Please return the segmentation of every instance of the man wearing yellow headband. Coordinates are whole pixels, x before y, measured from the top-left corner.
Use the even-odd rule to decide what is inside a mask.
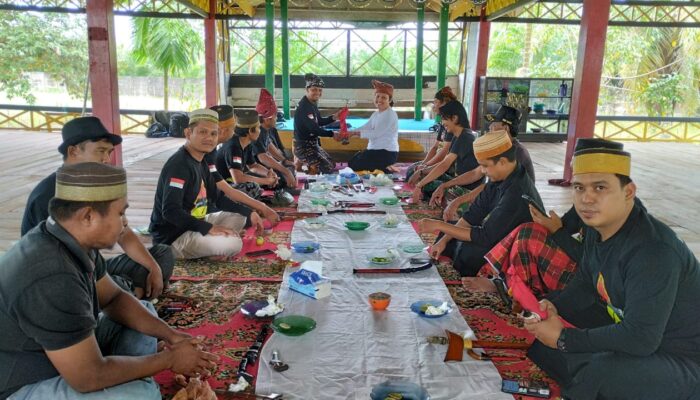
[[[541,302],[541,309],[548,311],[548,318],[540,322],[526,320],[526,327],[537,339],[528,353],[529,357],[561,385],[564,396],[575,399],[700,399],[700,295],[700,262],[670,228],[650,215],[640,201],[635,201],[636,187],[630,178],[631,160],[628,152],[609,149],[586,149],[575,153],[573,163],[574,206],[584,223],[583,257],[573,278],[559,294]],[[578,328],[564,328],[559,315]]]
[[[126,173],[123,169],[95,162],[65,165],[56,172],[55,196],[49,204],[50,218],[30,231],[0,259],[0,331],[3,335],[0,345],[0,398],[28,400],[52,399],[65,400],[92,399],[161,399],[160,390],[151,376],[167,368],[178,374],[193,375],[200,371],[206,375],[219,357],[201,350],[200,340],[173,329],[158,318],[151,302],[138,300],[117,286],[106,271],[105,262],[98,250],[112,247],[128,228],[125,212],[128,206],[127,199]],[[157,340],[164,340],[168,349],[157,353]]]
[[[485,263],[484,256],[489,250],[519,225],[532,220],[528,206],[521,196],[528,195],[541,206],[542,202],[533,182],[528,176],[525,170],[516,160],[515,149],[507,132],[501,131],[485,134],[474,141],[474,154],[480,166],[482,173],[489,177],[489,182],[473,203],[455,225],[440,220],[428,219],[421,220],[418,227],[420,232],[429,232],[438,231],[443,234],[431,248],[431,256],[436,259],[443,253],[453,259],[453,265],[459,272],[461,276],[475,276]]]

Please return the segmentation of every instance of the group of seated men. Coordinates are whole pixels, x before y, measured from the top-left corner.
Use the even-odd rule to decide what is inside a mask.
[[[171,328],[157,317],[149,300],[160,295],[172,272],[174,259],[235,255],[242,247],[240,231],[248,225],[261,230],[264,218],[274,224],[280,219],[274,210],[247,194],[256,184],[276,189],[293,186],[291,164],[279,147],[273,122],[276,115],[263,92],[257,111],[234,111],[226,105],[191,112],[184,145],[165,163],[158,181],[150,227],[155,246],[147,251],[128,226],[126,173],[120,168],[107,165],[111,151],[122,139],[108,132],[96,117],[79,118],[65,124],[60,150],[65,164],[39,184],[30,196],[22,226],[23,238],[4,255],[0,264],[0,330],[6,333],[0,345],[0,399],[74,399],[161,398],[152,376],[165,368],[190,376],[208,376],[218,357],[203,350],[201,340]],[[630,178],[631,158],[620,144],[596,139],[578,140],[573,162],[574,207],[562,218],[538,212],[541,202],[521,147],[510,130],[497,125],[479,138],[470,130],[463,105],[452,99],[440,107],[441,125],[454,137],[450,149],[452,162],[459,162],[458,175],[439,184],[472,185],[460,191],[465,208],[457,222],[426,219],[418,222],[419,231],[440,233],[430,250],[433,257],[448,255],[470,290],[493,290],[493,282],[476,276],[482,268],[508,283],[516,275],[539,297],[547,319],[528,319],[524,324],[536,339],[527,355],[562,386],[564,397],[575,399],[700,399],[700,322],[693,313],[700,308],[700,266],[697,259],[668,227],[651,216],[636,195],[636,185]],[[505,108],[490,119],[507,127],[517,126],[514,113]],[[98,250],[120,243],[126,254],[105,261]],[[432,176],[441,177],[444,171],[417,171],[420,195]],[[253,150],[265,133],[268,139],[257,152]],[[565,327],[560,316],[576,327]],[[158,352],[157,339],[164,343]]]

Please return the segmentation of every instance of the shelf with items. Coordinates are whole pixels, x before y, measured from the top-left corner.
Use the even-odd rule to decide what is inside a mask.
[[[559,138],[565,137],[565,133],[568,126],[569,113],[571,105],[571,94],[573,86],[573,79],[563,78],[523,78],[501,77],[481,77],[479,84],[479,101],[476,118],[479,130],[486,131],[488,127],[484,120],[485,115],[495,113],[502,104],[517,108],[522,114],[519,132],[524,134],[521,138],[529,136],[534,133],[541,134],[531,136],[552,135],[559,134]],[[547,140],[553,139],[548,136]]]

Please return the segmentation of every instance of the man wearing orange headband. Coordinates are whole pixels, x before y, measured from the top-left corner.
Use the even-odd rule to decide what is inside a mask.
[[[530,196],[541,206],[542,202],[533,182],[528,176],[525,170],[516,160],[515,149],[507,132],[501,131],[486,134],[476,139],[473,144],[474,154],[483,174],[487,175],[490,181],[455,225],[434,219],[422,219],[418,226],[420,232],[429,232],[438,231],[443,234],[431,248],[431,256],[436,259],[443,253],[453,259],[453,265],[462,276],[475,276],[485,263],[484,256],[489,250],[520,224],[532,221],[527,202],[522,199],[523,194]]]
[[[548,317],[541,322],[525,321],[526,328],[537,338],[527,355],[561,385],[564,396],[575,399],[700,399],[700,320],[697,315],[700,305],[700,262],[670,228],[650,215],[640,201],[636,200],[636,187],[630,178],[631,161],[629,153],[618,150],[597,148],[575,152],[573,164],[574,205],[584,224],[583,256],[574,277],[563,291],[541,302],[541,309],[548,311]],[[573,324],[578,328],[564,328],[559,315]]]

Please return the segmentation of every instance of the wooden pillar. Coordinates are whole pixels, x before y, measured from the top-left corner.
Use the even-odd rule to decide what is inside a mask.
[[[422,121],[422,105],[423,83],[423,51],[424,43],[423,38],[425,9],[423,8],[426,6],[422,2],[418,4],[417,15],[416,38],[417,38],[416,47],[416,59],[415,82],[415,93],[414,116],[415,121]]]
[[[479,80],[481,76],[485,76],[487,72],[487,65],[490,35],[490,22],[486,20],[483,8],[481,18],[479,23],[478,36],[477,51],[475,71],[473,78],[474,80],[472,98],[471,104],[472,104],[470,116],[472,129],[477,129],[479,122],[477,119],[478,115],[479,99]]]
[[[92,114],[100,119],[109,132],[119,135],[121,134],[117,69],[117,63],[114,28],[113,0],[88,0],[86,5],[88,36],[89,73],[92,103]],[[122,146],[118,145],[111,156],[111,164],[116,165],[122,165]]]
[[[563,180],[553,180],[549,183],[568,185],[572,177],[571,160],[577,138],[593,138],[596,118],[598,101],[605,49],[605,44],[611,4],[611,0],[583,0],[583,14],[581,19],[576,68],[567,135],[567,147],[565,159]]]
[[[218,85],[217,72],[216,41],[216,22],[215,18],[216,12],[216,0],[209,0],[209,14],[208,18],[204,20],[205,44],[205,97],[206,107],[210,107],[218,104],[217,85]]]

